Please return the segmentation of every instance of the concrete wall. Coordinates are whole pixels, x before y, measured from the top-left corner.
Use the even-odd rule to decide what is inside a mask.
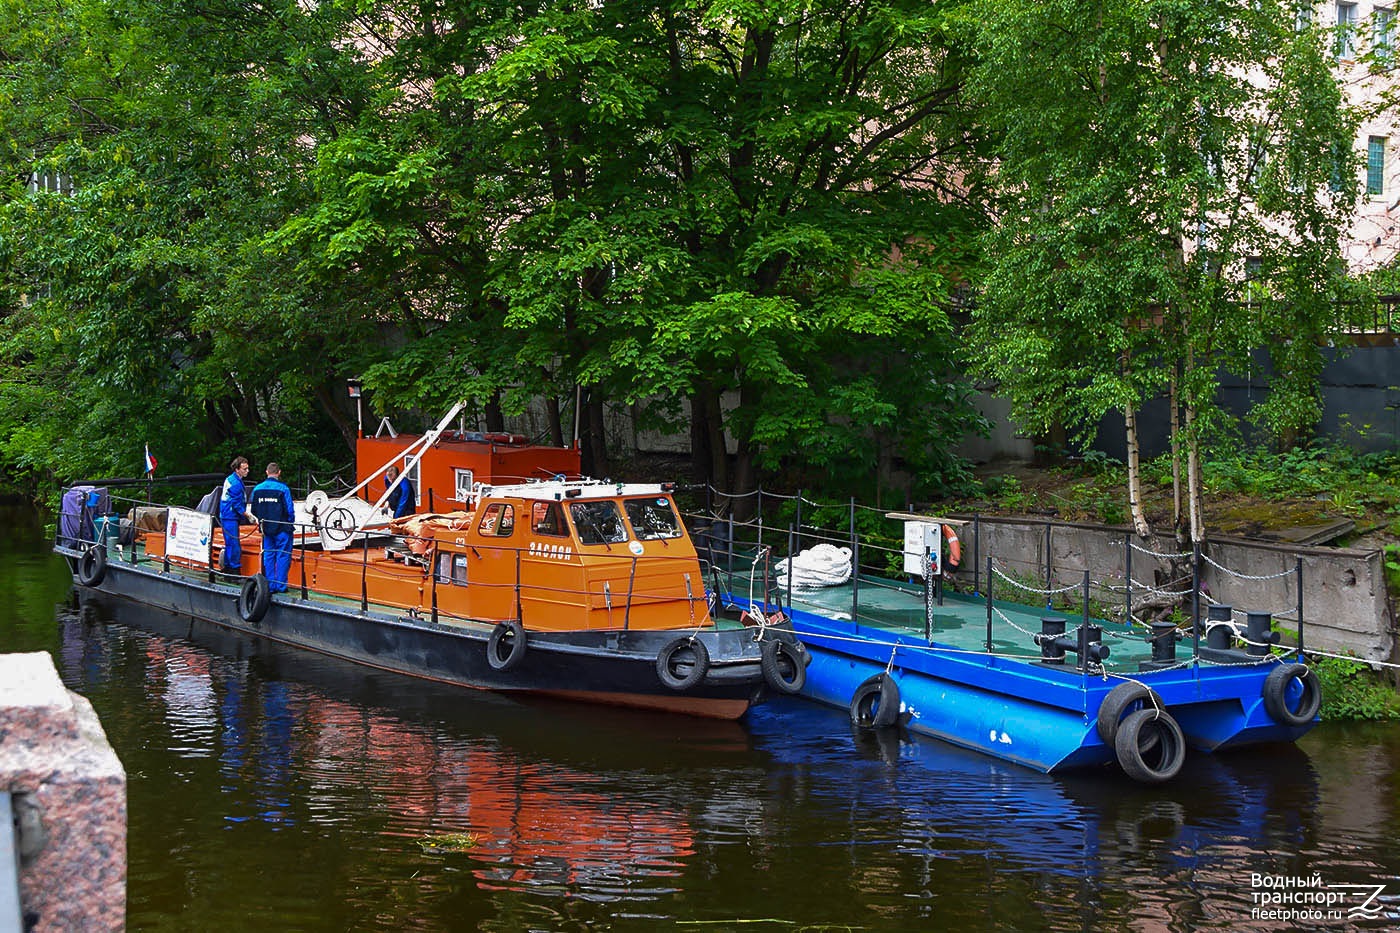
[[[1397,652],[1396,623],[1386,592],[1381,552],[1331,548],[1289,547],[1226,539],[1210,542],[1201,579],[1211,600],[1233,606],[1240,622],[1244,611],[1272,612],[1281,629],[1296,630],[1298,592],[1297,561],[1302,558],[1304,646],[1374,661],[1391,661]],[[957,577],[964,583],[976,578],[985,594],[987,555],[1012,579],[1043,590],[1082,584],[1084,569],[1090,570],[1091,598],[1113,606],[1125,606],[1129,535],[1123,530],[1067,523],[982,517],[959,530],[964,560]],[[1135,608],[1151,596],[1146,587],[1190,592],[1191,580],[1167,581],[1168,560],[1134,547],[1131,557]],[[1040,598],[994,574],[993,596],[1023,602]],[[1158,547],[1158,554],[1173,548],[1168,544]],[[1049,568],[1047,577],[1047,529]]]

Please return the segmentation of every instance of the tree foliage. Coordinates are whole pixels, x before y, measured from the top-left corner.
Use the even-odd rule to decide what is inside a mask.
[[[1227,421],[1216,403],[1219,373],[1247,368],[1255,349],[1266,351],[1276,373],[1269,401],[1257,414],[1280,434],[1317,421],[1318,337],[1338,326],[1335,305],[1346,281],[1337,248],[1357,193],[1350,150],[1355,126],[1332,71],[1327,37],[1317,28],[1298,28],[1295,5],[1284,3],[1064,0],[1048,3],[986,1],[973,4],[975,41],[983,53],[972,87],[998,143],[998,222],[988,234],[985,291],[974,326],[985,373],[998,379],[1022,424],[1041,431],[1059,423],[1085,438],[1111,409],[1131,415],[1147,400],[1170,391],[1184,414],[1177,433],[1192,454]]]
[[[97,439],[163,436],[167,463],[285,447],[327,453],[331,426],[349,428],[332,387],[346,375],[362,375],[380,411],[435,413],[459,397],[473,400],[486,427],[543,395],[557,419],[577,398],[590,465],[605,472],[604,405],[640,404],[681,430],[688,419],[700,476],[728,486],[756,483],[758,470],[791,467],[854,482],[901,459],[930,484],[959,473],[949,445],[975,422],[953,368],[955,341],[948,313],[982,219],[975,131],[961,93],[968,61],[947,31],[959,2],[683,3],[463,3],[458,0],[247,4],[239,0],[183,0],[174,9],[144,0],[0,0],[0,93],[9,183],[0,202],[7,379],[14,424],[0,436],[0,462],[63,475],[106,471],[133,461]],[[72,181],[62,194],[25,191],[34,170]],[[294,438],[275,429],[293,422],[313,428]]]

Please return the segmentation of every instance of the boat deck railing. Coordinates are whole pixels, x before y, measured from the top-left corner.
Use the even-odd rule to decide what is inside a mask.
[[[1067,647],[1073,654],[1081,627],[1112,646],[1110,666],[1145,663],[1160,668],[1200,663],[1224,665],[1269,663],[1282,653],[1303,656],[1302,560],[1283,575],[1295,578],[1297,603],[1278,612],[1296,621],[1293,645],[1280,649],[1281,633],[1273,630],[1274,612],[1253,612],[1213,603],[1200,584],[1200,569],[1209,564],[1215,572],[1262,580],[1223,566],[1195,550],[1177,554],[1157,554],[1125,540],[1127,575],[1120,581],[1096,579],[1088,568],[1080,568],[1070,581],[1064,567],[1051,568],[1010,555],[974,553],[955,574],[927,573],[922,578],[905,573],[902,521],[887,517],[889,512],[848,503],[843,507],[822,506],[800,497],[759,493],[778,508],[758,509],[750,520],[736,519],[732,508],[683,510],[705,566],[708,585],[742,607],[807,611],[885,632],[995,655],[1041,658]],[[819,589],[793,586],[794,574],[777,574],[778,562],[822,543],[850,553],[849,580]],[[1195,570],[1173,583],[1151,585],[1132,579],[1132,557],[1137,551],[1140,561],[1189,561]],[[1144,618],[1139,605],[1175,602],[1189,607],[1156,619]],[[845,522],[840,530],[803,520],[814,515],[827,519],[843,510]],[[974,516],[971,536],[975,549],[982,539]],[[1178,644],[1189,651],[1189,659],[1176,660]]]
[[[695,566],[693,557],[631,554],[625,547],[582,554],[594,580],[602,579],[601,589],[581,589],[526,578],[521,564],[532,556],[526,546],[473,544],[477,555],[495,553],[514,566],[510,578],[500,580],[471,579],[470,584],[477,592],[496,590],[511,593],[511,613],[498,618],[454,613],[440,601],[440,589],[467,585],[465,568],[459,574],[453,553],[436,549],[436,539],[392,531],[387,525],[373,525],[357,530],[341,551],[359,557],[359,597],[321,591],[312,586],[307,556],[326,551],[319,526],[298,523],[294,527],[287,584],[301,598],[357,608],[402,611],[414,617],[425,611],[433,623],[491,625],[520,619],[523,598],[579,605],[601,597],[610,616],[616,615],[619,629],[631,629],[633,609],[657,603],[685,600],[690,606],[689,619],[698,626],[730,627],[731,623],[709,612],[705,582],[677,569],[677,579],[683,581],[686,593],[680,594],[674,585],[658,589],[657,578],[669,580],[670,575],[637,571],[641,562],[653,567],[669,560]],[[218,569],[218,549],[211,534],[206,555],[196,562],[169,555],[149,556],[133,523],[124,530],[121,517],[139,507],[160,510],[171,507],[152,504],[149,500],[109,494],[114,514],[93,515],[86,504],[82,508],[77,536],[63,542],[61,527],[56,530],[56,541],[78,551],[101,544],[120,561],[133,565],[159,562],[161,571],[208,582],[239,586],[247,577]],[[427,581],[427,607],[414,602],[370,597],[391,590],[393,582]]]

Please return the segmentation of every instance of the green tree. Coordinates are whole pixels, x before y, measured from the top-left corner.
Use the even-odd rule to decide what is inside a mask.
[[[302,198],[314,141],[358,107],[354,57],[333,51],[346,26],[319,9],[294,3],[254,6],[221,0],[164,6],[143,1],[54,3],[43,0],[2,0],[0,9],[0,136],[8,181],[0,194],[0,286],[4,294],[0,392],[0,462],[37,480],[133,471],[145,440],[171,471],[220,467],[232,449],[294,461],[329,447],[323,428],[335,401],[327,382],[344,350],[362,344],[364,318],[344,315],[328,293],[310,291],[256,244]]]
[[[1106,411],[1122,411],[1128,430],[1130,504],[1138,533],[1150,533],[1140,505],[1135,417],[1142,402],[1165,393],[1171,397],[1173,449],[1185,450],[1184,504],[1178,515],[1177,535],[1200,541],[1200,446],[1227,422],[1215,399],[1220,369],[1242,371],[1256,348],[1268,352],[1277,375],[1262,419],[1281,434],[1316,420],[1317,338],[1338,326],[1335,304],[1345,285],[1338,245],[1357,193],[1350,154],[1355,124],[1332,73],[1326,35],[1314,28],[1299,28],[1294,4],[1281,2],[1229,3],[977,0],[968,27],[982,54],[971,88],[997,141],[999,222],[987,239],[987,273],[974,324],[982,372],[999,380],[1023,426],[1042,431],[1060,423],[1081,437],[1092,434]]]

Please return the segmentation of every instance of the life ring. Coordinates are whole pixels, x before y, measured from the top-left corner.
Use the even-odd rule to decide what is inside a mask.
[[[883,672],[869,678],[860,685],[853,695],[849,708],[852,723],[862,729],[884,729],[895,725],[898,721],[901,709],[900,691],[894,677]]]
[[[1105,745],[1113,746],[1121,722],[1127,712],[1138,704],[1136,708],[1151,709],[1164,709],[1165,705],[1160,695],[1143,684],[1135,681],[1127,681],[1117,685],[1107,694],[1099,708],[1096,721],[1097,732]]]
[[[82,553],[77,564],[77,578],[82,585],[88,587],[96,587],[101,584],[105,576],[107,560],[106,550],[104,546],[94,544]]]
[[[271,595],[268,580],[262,573],[258,573],[245,580],[241,587],[238,599],[238,610],[240,618],[247,623],[256,624],[266,615],[271,603]]]
[[[702,641],[690,636],[681,636],[668,643],[659,653],[655,665],[658,676],[664,686],[679,692],[688,690],[699,684],[708,672],[710,661],[708,650]]]
[[[1322,697],[1320,684],[1314,671],[1302,664],[1281,665],[1272,671],[1263,683],[1262,692],[1265,708],[1272,718],[1285,725],[1302,726],[1312,722],[1319,712]],[[1290,706],[1290,686],[1294,679],[1299,681],[1301,692],[1296,694],[1297,708]]]
[[[953,528],[944,523],[941,527],[943,537],[948,549],[948,555],[946,559],[946,567],[957,569],[961,559],[961,551],[960,542]]]
[[[499,622],[493,629],[488,639],[486,651],[488,663],[495,671],[507,671],[516,666],[525,655],[527,638],[523,625],[518,619]],[[508,649],[503,655],[502,644],[508,645]]]
[[[1185,740],[1181,728],[1169,713],[1155,708],[1144,708],[1131,713],[1119,724],[1114,741],[1115,754],[1120,765],[1128,776],[1142,783],[1162,783],[1176,776],[1184,763],[1186,752]]]
[[[801,650],[793,644],[777,638],[770,638],[762,643],[760,655],[761,670],[768,685],[778,692],[785,694],[798,694],[805,685],[806,677],[806,661]]]

